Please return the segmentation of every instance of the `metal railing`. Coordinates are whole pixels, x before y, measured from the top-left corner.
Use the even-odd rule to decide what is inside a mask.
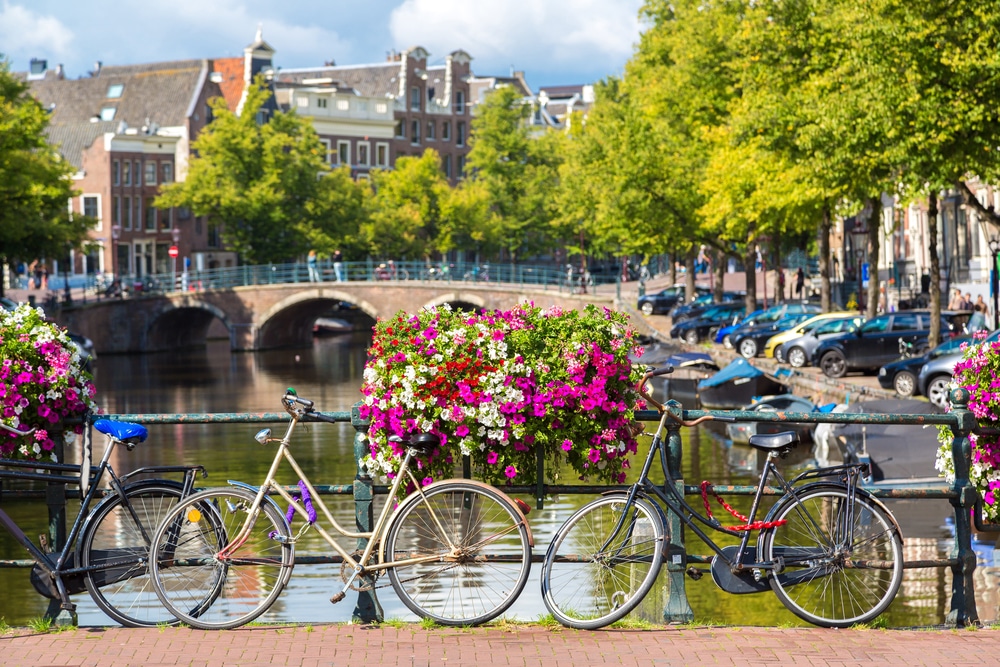
[[[953,410],[945,414],[812,413],[684,410],[675,401],[667,404],[676,417],[689,420],[708,415],[729,417],[748,422],[769,422],[898,425],[944,425],[951,429],[956,478],[952,484],[912,484],[865,486],[877,498],[947,499],[954,508],[955,538],[949,558],[906,562],[905,568],[949,567],[953,573],[951,605],[946,621],[949,625],[962,626],[978,623],[973,576],[976,566],[976,556],[972,547],[972,530],[1000,532],[1000,527],[982,524],[978,492],[969,480],[971,449],[967,436],[980,430],[973,413],[967,409],[968,392],[958,389],[952,395]],[[687,553],[681,521],[673,514],[669,515],[671,541],[667,563],[669,595],[663,618],[669,622],[693,620],[693,613],[687,599],[684,577],[689,563],[706,563],[710,557]],[[271,423],[288,422],[286,413],[216,413],[212,414],[119,414],[100,417],[146,424]],[[369,531],[373,528],[375,494],[387,494],[388,486],[375,486],[364,470],[359,468],[351,484],[317,485],[319,493],[353,495],[358,530]],[[504,487],[504,492],[534,495],[540,509],[547,494],[596,494],[624,486],[566,485],[544,484],[544,452],[538,451],[537,484]],[[686,495],[700,495],[700,488],[683,484],[681,425],[673,424],[667,428],[668,463],[671,475]],[[368,451],[366,421],[360,418],[357,404],[350,411],[322,413],[338,422],[350,423],[355,427],[354,458],[359,461]],[[352,617],[359,622],[381,621],[381,609],[374,590],[360,592]],[[47,495],[53,539],[60,534],[57,524],[65,519],[65,494],[60,493],[62,505],[50,491]],[[736,495],[753,495],[755,486],[715,486],[719,492]],[[636,416],[638,421],[659,421],[656,411],[639,411]],[[335,557],[296,558],[299,563],[335,562]],[[32,561],[2,561],[0,567],[31,567]],[[467,459],[463,467],[465,476],[471,476]],[[542,559],[539,552],[533,559]]]

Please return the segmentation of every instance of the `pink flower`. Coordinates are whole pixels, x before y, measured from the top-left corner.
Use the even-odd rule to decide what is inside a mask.
[[[591,448],[588,453],[588,459],[593,463],[597,463],[600,459],[600,451],[596,449]]]
[[[464,424],[460,424],[455,430],[456,436],[461,437],[467,436],[470,431],[468,427]]]
[[[513,479],[517,474],[517,469],[513,466],[507,466],[504,471],[506,478]]]
[[[572,441],[568,439],[565,439],[562,443],[561,447],[565,451],[569,451],[572,449],[573,445]]]
[[[492,465],[497,463],[499,457],[498,453],[494,451],[490,451],[487,457],[487,463]]]

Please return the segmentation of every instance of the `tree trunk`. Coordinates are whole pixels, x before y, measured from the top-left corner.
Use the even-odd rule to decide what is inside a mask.
[[[775,273],[774,288],[774,305],[777,305],[785,301],[785,283],[782,266],[781,257],[781,235],[780,230],[776,230],[772,238],[772,249],[774,260],[774,269]]]
[[[695,249],[688,250],[685,256],[685,303],[692,301],[696,297],[695,286]]]
[[[756,256],[755,247],[753,242],[748,242],[746,248],[746,254],[744,259],[745,271],[745,283],[746,295],[745,299],[746,311],[748,315],[757,309],[756,286],[756,271],[755,267],[756,261]]]
[[[821,280],[821,308],[823,312],[832,312],[830,264],[830,239],[831,221],[829,208],[824,207],[819,230],[819,269]]]
[[[677,280],[676,265],[676,256],[672,253],[668,254],[669,267],[668,272],[670,285],[675,285]]]
[[[941,335],[940,326],[941,299],[940,284],[940,262],[937,249],[938,239],[938,203],[936,191],[931,191],[928,196],[928,223],[930,274],[930,301],[931,317],[928,341],[929,347],[933,348],[939,344]]]
[[[721,303],[723,298],[725,269],[724,264],[727,258],[725,253],[721,251],[715,251],[713,254],[713,263],[712,270],[715,276],[713,300],[717,303]]]
[[[868,225],[869,263],[869,283],[867,289],[866,317],[870,319],[876,316],[879,303],[879,279],[878,262],[880,247],[882,216],[881,196],[877,195],[869,200],[871,207],[871,214]]]

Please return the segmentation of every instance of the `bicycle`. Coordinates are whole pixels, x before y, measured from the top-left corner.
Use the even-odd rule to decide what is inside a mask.
[[[706,517],[689,505],[670,474],[663,437],[668,418],[686,427],[714,418],[708,415],[686,422],[646,394],[645,383],[652,377],[673,372],[670,366],[645,372],[638,389],[662,415],[638,480],[624,492],[609,493],[577,510],[557,531],[545,555],[541,575],[542,596],[546,607],[561,624],[580,629],[595,629],[613,623],[634,610],[653,587],[669,542],[667,517],[657,498],[716,553],[711,562],[712,579],[724,591],[736,594],[763,592],[770,588],[790,611],[807,622],[826,627],[843,627],[871,621],[888,608],[901,584],[903,565],[900,527],[888,509],[858,485],[869,464],[857,463],[827,467],[805,472],[786,482],[773,463],[800,443],[795,432],[751,436],[749,445],[767,455],[748,517],[737,515],[744,525],[727,527],[714,518],[708,506],[709,483],[701,485]],[[772,478],[784,492],[762,520],[755,519],[766,487]],[[740,539],[739,545],[720,547],[698,524]],[[648,475],[657,453],[667,482],[662,488],[652,483]],[[750,547],[751,531],[760,529],[756,547]]]
[[[7,468],[23,468],[27,470],[1,470],[0,478],[41,481],[66,485],[80,483],[82,498],[80,511],[60,551],[49,552],[46,535],[41,535],[38,546],[32,542],[10,516],[0,507],[0,524],[27,550],[35,564],[30,578],[36,590],[45,597],[59,602],[60,608],[73,613],[76,608],[69,596],[87,590],[100,609],[117,622],[128,627],[149,627],[177,622],[159,603],[153,591],[147,568],[148,549],[153,532],[169,508],[192,493],[197,475],[208,476],[202,466],[157,466],[140,468],[119,477],[110,462],[117,444],[131,451],[148,437],[146,428],[139,424],[101,419],[94,422],[93,428],[108,437],[108,444],[97,467],[60,463],[4,459],[0,464]],[[136,475],[170,473],[184,472],[183,482],[165,479],[145,479],[128,483]],[[110,477],[110,491],[90,510],[105,473]],[[29,437],[36,430],[22,431],[0,423],[0,428],[17,436]]]
[[[393,260],[390,260],[386,263],[382,263],[374,269],[374,276],[376,280],[409,280],[409,273],[405,268],[397,266]]]
[[[233,481],[228,488],[208,490],[191,496],[167,513],[153,538],[151,569],[154,588],[163,605],[183,622],[200,629],[232,629],[258,618],[275,602],[292,575],[295,544],[312,526],[342,559],[343,588],[330,599],[334,603],[343,600],[349,590],[368,590],[378,585],[378,577],[385,571],[398,597],[413,613],[445,625],[476,625],[497,617],[513,603],[525,584],[529,572],[533,539],[522,507],[492,486],[470,480],[443,480],[423,487],[409,467],[415,455],[432,451],[440,443],[436,436],[421,433],[410,440],[395,439],[406,450],[402,464],[371,532],[354,532],[340,526],[290,452],[290,439],[299,421],[334,421],[314,410],[314,404],[289,389],[280,401],[291,419],[283,438],[272,437],[270,428],[261,430],[254,437],[260,444],[277,443],[278,447],[268,473],[259,487]],[[300,477],[298,500],[274,479],[283,460]],[[337,534],[368,541],[362,552],[351,553],[339,545],[320,522],[318,510]],[[404,481],[415,489],[395,506],[395,502]],[[279,494],[290,506],[288,515],[282,513],[271,493]],[[295,514],[307,519],[293,536],[290,525]]]

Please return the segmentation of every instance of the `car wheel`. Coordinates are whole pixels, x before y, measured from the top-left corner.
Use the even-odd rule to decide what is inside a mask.
[[[641,305],[641,312],[645,315],[649,315],[653,314],[653,304],[650,302],[646,302]]]
[[[914,395],[916,388],[916,379],[913,373],[906,371],[901,371],[893,378],[893,386],[897,394],[901,397],[910,397]]]
[[[808,361],[804,349],[800,347],[794,347],[788,351],[787,355],[789,364],[794,367],[799,368],[805,366]]]
[[[952,378],[944,375],[935,378],[928,384],[927,391],[927,396],[931,403],[939,407],[944,408],[948,406],[950,398],[950,386]]]
[[[782,351],[782,346],[779,346],[774,349],[773,355],[775,360],[780,363],[785,363],[785,356]]]
[[[752,359],[757,355],[758,349],[756,341],[751,338],[746,338],[739,343],[739,350],[741,355],[748,359]]]
[[[722,340],[723,346],[727,349],[733,349],[733,344],[731,338],[732,337],[728,334],[723,337],[723,342]]]
[[[699,336],[697,330],[693,329],[689,329],[684,335],[684,340],[689,344],[694,345],[698,344],[699,340]]]
[[[833,378],[841,378],[846,374],[847,368],[846,361],[842,353],[836,350],[832,350],[824,354],[820,361],[820,368],[826,376]]]

